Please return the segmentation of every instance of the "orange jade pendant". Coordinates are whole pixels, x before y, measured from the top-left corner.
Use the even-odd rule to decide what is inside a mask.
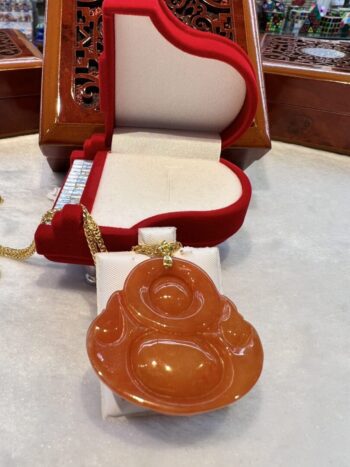
[[[92,365],[98,376],[110,389],[123,398],[137,405],[170,415],[189,415],[201,413],[224,407],[238,400],[252,388],[260,376],[263,363],[263,352],[260,340],[253,326],[246,322],[229,299],[219,293],[209,276],[200,268],[192,263],[174,257],[171,269],[165,269],[161,258],[146,260],[133,269],[125,281],[124,289],[112,295],[105,310],[92,322],[87,334],[87,350]]]

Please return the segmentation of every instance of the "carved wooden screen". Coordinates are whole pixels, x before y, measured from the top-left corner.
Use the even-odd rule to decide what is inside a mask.
[[[103,49],[102,16],[102,6],[103,0],[92,1],[86,0],[84,1],[76,1],[75,23],[76,31],[76,37],[74,46],[75,58],[74,81],[73,87],[74,98],[77,104],[95,110],[99,110],[99,87],[98,58]]]
[[[93,110],[99,110],[98,58],[103,49],[102,14],[102,8],[103,0],[76,0],[75,24],[76,28],[76,38],[74,46],[75,55],[74,84],[74,98],[77,104]],[[246,41],[244,29],[235,26],[235,20],[233,14],[233,2],[218,0],[166,0],[167,5],[177,18],[187,25],[195,29],[206,32],[211,32],[228,38],[233,41],[237,41],[246,49]],[[242,17],[243,13],[242,4],[236,6],[236,16]]]

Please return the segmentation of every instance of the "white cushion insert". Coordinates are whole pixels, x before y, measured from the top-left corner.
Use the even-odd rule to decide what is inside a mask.
[[[221,151],[221,140],[218,134],[212,133],[201,133],[178,131],[161,130],[157,129],[153,130],[141,128],[117,128],[114,132],[111,148],[111,153],[128,154],[136,154],[157,156],[166,156],[180,158],[190,158],[214,160],[218,161]]]
[[[228,64],[218,60],[191,55],[176,47],[160,34],[149,17],[133,15],[115,15],[116,97],[115,107],[116,111],[116,126],[158,128],[209,132],[213,131],[219,133],[227,127],[236,118],[244,103],[246,94],[246,83],[238,71]]]
[[[203,211],[223,208],[237,201],[242,193],[242,187],[239,179],[231,170],[217,161],[198,159],[146,155],[118,154],[108,153],[92,212],[93,217],[99,225],[112,227],[129,228],[145,219],[158,214],[181,211]]]

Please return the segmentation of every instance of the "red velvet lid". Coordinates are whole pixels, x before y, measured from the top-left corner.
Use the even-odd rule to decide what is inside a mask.
[[[116,71],[115,54],[115,15],[148,16],[157,30],[172,45],[186,53],[194,56],[217,60],[229,65],[235,69],[245,81],[246,87],[246,92],[243,105],[237,116],[220,132],[223,148],[231,146],[251,125],[256,113],[258,95],[255,75],[249,59],[245,52],[236,44],[225,38],[213,34],[200,32],[186,26],[177,19],[166,6],[164,0],[105,0],[103,5],[104,19],[104,34],[105,48],[100,60],[100,69],[101,103],[105,116],[105,126],[108,145],[110,144],[116,124],[116,95],[116,86],[115,79]],[[147,70],[140,70],[140,73],[147,73]],[[220,81],[216,85],[220,87]],[[205,102],[206,96],[202,96]],[[214,88],[211,92],[215,92]]]

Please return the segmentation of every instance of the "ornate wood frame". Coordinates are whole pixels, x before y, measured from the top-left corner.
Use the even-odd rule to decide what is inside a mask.
[[[103,41],[101,17],[101,7],[103,0],[48,0],[47,18],[40,135],[41,148],[53,170],[65,170],[68,166],[70,152],[82,146],[83,142],[94,133],[103,131],[103,116],[99,109],[98,56],[103,48]],[[205,31],[211,31],[237,41],[249,54],[258,77],[260,97],[259,106],[254,124],[237,142],[232,148],[225,150],[223,155],[243,168],[263,155],[270,147],[263,79],[259,50],[259,36],[256,23],[255,0],[164,0],[177,17],[190,26]]]

